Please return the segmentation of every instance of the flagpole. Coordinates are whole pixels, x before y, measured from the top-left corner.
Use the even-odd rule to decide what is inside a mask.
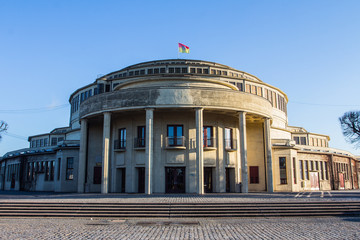
[[[177,57],[179,60],[179,45],[178,43],[177,52]]]

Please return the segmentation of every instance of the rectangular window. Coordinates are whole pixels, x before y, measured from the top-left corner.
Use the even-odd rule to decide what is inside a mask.
[[[145,135],[146,133],[145,126],[138,126],[137,137],[135,144],[135,147],[141,148],[145,147]]]
[[[313,161],[310,161],[310,171],[313,171],[314,170],[313,165]]]
[[[49,181],[50,171],[49,166],[49,162],[47,161],[45,161],[45,181]]]
[[[197,68],[197,72],[198,74],[202,74],[202,68]]]
[[[304,173],[303,164],[303,160],[299,160],[299,165],[300,179],[303,180],[304,180]]]
[[[319,169],[319,161],[315,161],[315,168],[317,172]]]
[[[174,73],[175,72],[175,68],[169,68],[168,71],[169,69],[169,73]]]
[[[300,137],[300,144],[302,145],[306,145],[306,137]]]
[[[51,146],[56,146],[57,144],[57,139],[58,138],[54,137],[52,138],[51,139]]]
[[[48,146],[48,138],[45,138],[44,141],[44,146]]]
[[[153,69],[148,69],[148,74],[153,74]]]
[[[243,91],[243,84],[238,82],[237,85],[237,86],[239,90],[239,91]]]
[[[154,68],[154,74],[159,74],[159,68]]]
[[[187,73],[187,68],[182,68],[182,73]]]
[[[225,149],[234,149],[233,142],[233,130],[230,128],[225,128]]]
[[[298,136],[294,136],[293,139],[298,146],[300,143],[300,138]]]
[[[203,147],[214,147],[214,142],[213,131],[213,127],[211,126],[204,126],[203,129]]]
[[[73,157],[69,157],[67,158],[66,171],[66,180],[73,180],[74,176],[74,159]]]
[[[309,161],[305,160],[304,162],[305,164],[304,169],[305,167],[305,180],[309,180],[309,170],[308,166],[309,162],[308,164]]]
[[[167,128],[167,134],[168,138],[167,142],[167,146],[185,146],[184,142],[183,133],[183,125],[168,125]]]
[[[286,165],[286,157],[279,157],[279,161],[280,175],[280,184],[287,184],[287,180]]]
[[[324,171],[323,162],[320,162],[320,171],[321,169],[320,174],[320,179],[323,180],[324,180]]]
[[[181,68],[175,68],[175,73],[181,73]]]
[[[293,180],[294,184],[297,184],[296,173],[296,159],[297,158],[293,157]]]
[[[167,69],[163,68],[160,68],[160,73],[165,73],[165,70]]]
[[[325,162],[325,167],[324,165],[325,171],[325,177],[327,181],[328,179],[328,171],[327,162]]]
[[[207,69],[203,69],[203,74],[209,74],[209,70]]]
[[[52,181],[54,181],[54,174],[55,170],[54,172],[55,168],[55,161],[51,161],[49,162],[50,166],[50,171],[49,169],[50,173],[49,172],[50,175],[49,180]]]
[[[259,182],[259,171],[258,166],[251,166],[249,167],[250,171],[250,184],[258,184]]]
[[[118,149],[126,149],[126,128],[121,128],[123,129],[119,129],[119,137],[118,146],[114,146]]]
[[[61,158],[58,158],[58,167],[57,176],[57,180],[60,180],[61,166]]]

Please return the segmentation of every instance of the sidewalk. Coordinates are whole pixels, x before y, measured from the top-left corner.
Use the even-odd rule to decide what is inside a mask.
[[[344,191],[323,191],[311,192],[289,193],[264,193],[213,193],[201,195],[193,194],[154,194],[150,195],[140,194],[126,194],[112,193],[108,194],[90,193],[64,193],[42,192],[30,192],[8,191],[0,191],[0,202],[59,202],[98,203],[214,203],[265,202],[297,202],[320,201],[337,201],[341,202],[348,201],[360,201],[360,190],[348,190]]]

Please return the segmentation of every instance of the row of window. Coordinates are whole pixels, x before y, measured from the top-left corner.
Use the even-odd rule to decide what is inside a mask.
[[[181,146],[185,147],[185,140],[183,128],[183,125],[167,125],[167,130],[166,147],[176,147]],[[213,126],[203,126],[203,147],[215,147],[214,128]],[[146,131],[145,126],[137,126],[137,138],[135,138],[134,145],[135,148],[145,148],[145,137]],[[126,128],[120,128],[118,134],[119,138],[115,143],[115,149],[126,149]],[[233,129],[229,128],[225,128],[225,149],[235,149],[234,143],[233,136]]]
[[[7,174],[6,181],[10,181],[19,180],[19,175],[20,163],[16,164],[11,164],[7,166]]]
[[[39,139],[33,140],[31,142],[31,148],[41,147],[45,147],[48,146],[48,138],[41,138],[43,139]],[[51,140],[51,145],[49,146],[56,146],[58,142],[60,142],[64,140],[64,137],[52,137]]]
[[[45,173],[45,177],[44,180],[47,181],[54,181],[55,161],[38,161],[36,162],[29,162],[27,165],[27,181],[31,181],[35,180],[36,176],[34,175],[40,173]]]
[[[309,145],[311,146],[322,147],[328,147],[327,141],[325,139],[317,138],[310,137],[309,139],[310,139]],[[297,136],[293,136],[293,139],[297,145],[307,145],[307,138],[305,137]]]
[[[320,175],[320,180],[327,180],[329,179],[328,170],[328,166],[327,162],[323,161],[302,160],[301,160],[299,160],[299,165],[300,179],[303,180],[310,180],[309,177],[309,171],[319,171]]]
[[[336,174],[335,178],[337,179],[338,178],[338,174],[340,173],[344,173],[344,179],[346,180],[350,180],[350,176],[349,171],[350,173],[349,166],[347,163],[334,163],[334,171]]]

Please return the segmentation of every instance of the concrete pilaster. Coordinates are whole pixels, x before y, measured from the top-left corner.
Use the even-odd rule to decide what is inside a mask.
[[[264,126],[265,142],[266,161],[267,165],[266,167],[267,171],[267,190],[268,192],[272,192],[274,191],[273,186],[273,174],[272,155],[272,151],[270,133],[270,119],[268,118],[266,118],[264,122]],[[293,181],[293,179],[290,179],[290,181]]]
[[[78,193],[83,193],[85,189],[85,171],[87,171],[86,166],[87,146],[88,123],[87,119],[82,119],[81,121],[81,125],[80,136],[81,134],[80,141],[79,159],[78,176],[78,185],[77,189]]]
[[[102,175],[101,192],[102,194],[106,194],[108,193],[109,181],[109,166],[110,146],[110,140],[111,120],[111,113],[106,112],[105,114],[104,112],[103,134],[103,147],[102,168]]]
[[[203,108],[196,108],[195,111],[196,132],[196,161],[197,181],[197,193],[200,194],[204,194],[204,178],[203,173],[204,169],[203,164]]]
[[[153,115],[154,109],[148,108],[150,109],[146,109],[146,127],[145,152],[146,157],[145,162],[145,193],[148,194],[152,194],[152,183],[153,175],[152,177],[153,159]]]
[[[244,112],[239,112],[239,125],[240,145],[241,167],[241,184],[242,182],[241,191],[243,193],[248,193],[248,175],[247,156],[247,150],[246,123],[246,113]]]

